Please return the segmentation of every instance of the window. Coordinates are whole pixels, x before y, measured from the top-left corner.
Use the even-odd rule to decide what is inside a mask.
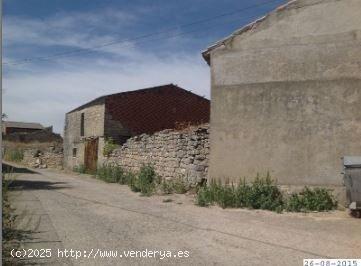
[[[84,136],[84,113],[81,113],[81,119],[80,132],[80,136]]]
[[[73,157],[76,157],[77,153],[77,148],[73,148],[72,153],[73,153]]]

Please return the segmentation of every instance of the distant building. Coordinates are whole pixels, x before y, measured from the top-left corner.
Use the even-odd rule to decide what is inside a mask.
[[[95,170],[98,164],[102,162],[104,144],[106,140],[111,138],[115,143],[120,144],[124,143],[129,137],[145,133],[150,134],[165,129],[172,129],[176,127],[178,122],[191,125],[209,122],[210,101],[191,92],[172,84],[167,85],[133,91],[123,92],[100,97],[77,108],[66,114],[64,134],[64,164],[66,168],[72,168],[75,166],[83,165],[89,170]]]
[[[11,121],[3,121],[2,124],[2,132],[4,135],[8,135],[14,133],[31,133],[37,131],[44,130],[45,128],[39,123],[18,122]]]
[[[238,30],[226,38],[209,47],[203,54],[211,69],[212,92],[210,146],[211,152],[209,174],[211,178],[236,181],[244,177],[252,179],[259,173],[269,172],[282,185],[301,186],[324,186],[342,190],[342,156],[361,156],[361,55],[360,51],[361,35],[361,0],[298,0],[290,2],[264,17]]]

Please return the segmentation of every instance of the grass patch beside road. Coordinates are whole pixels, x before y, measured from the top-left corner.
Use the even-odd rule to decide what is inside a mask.
[[[283,195],[273,180],[268,175],[264,178],[257,177],[252,184],[246,184],[245,181],[239,182],[238,186],[223,184],[219,182],[213,181],[207,186],[200,188],[197,194],[197,204],[200,206],[207,206],[213,204],[217,204],[223,208],[242,208],[263,209],[281,212],[284,204]]]
[[[18,217],[14,214],[15,210],[11,207],[9,195],[10,186],[13,180],[13,168],[3,164],[2,183],[3,208],[2,211],[2,251],[3,249],[2,264],[5,265],[16,265],[18,264],[15,258],[13,258],[10,254],[11,249],[16,249],[20,247],[20,241],[26,238],[29,232],[19,230],[15,228],[15,222]]]
[[[140,192],[143,196],[149,196],[155,193],[168,194],[176,193],[177,194],[183,194],[187,192],[190,188],[181,178],[170,180],[161,179],[156,173],[153,166],[149,165],[143,165],[137,173],[125,171],[122,167],[115,165],[104,165],[98,168],[95,177],[109,183],[116,183],[128,185],[132,191],[136,192]]]
[[[284,210],[295,212],[322,211],[327,211],[335,209],[337,206],[337,202],[334,198],[329,190],[322,188],[311,189],[306,187],[299,193],[293,193],[290,197],[284,196],[274,180],[273,180],[268,173],[264,178],[257,176],[253,182],[248,184],[243,180],[236,186],[232,184],[223,184],[219,182],[213,181],[208,185],[200,188],[197,193],[196,202],[198,205],[203,207],[216,204],[224,208],[240,208],[261,209],[281,212]]]
[[[22,149],[18,148],[14,149],[5,149],[4,159],[8,161],[17,162],[21,162],[23,160],[24,156],[24,151]]]
[[[322,188],[311,189],[306,187],[299,193],[295,193],[290,196],[285,196],[268,173],[265,177],[257,176],[252,183],[247,183],[242,179],[237,185],[231,184],[224,184],[212,180],[208,185],[204,185],[198,188],[196,198],[196,204],[203,207],[211,205],[218,205],[223,208],[238,208],[261,209],[279,212],[285,211],[296,212],[321,211],[334,210],[337,206],[337,202],[334,198],[329,190]],[[121,167],[116,165],[107,165],[105,164],[97,169],[95,177],[109,183],[116,183],[128,185],[133,192],[139,192],[144,196],[150,196],[157,193],[165,195],[174,193],[183,194],[192,188],[181,178],[169,180],[161,179],[156,173],[152,165],[143,165],[137,173],[126,171]],[[86,173],[84,166],[78,166],[75,171],[81,173]]]

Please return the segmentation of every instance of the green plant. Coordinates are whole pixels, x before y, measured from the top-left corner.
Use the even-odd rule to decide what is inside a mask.
[[[133,192],[140,192],[140,190],[138,178],[134,173],[128,172],[127,175],[128,185]]]
[[[186,193],[189,189],[188,185],[180,178],[179,178],[172,180],[173,187],[173,191],[177,194],[182,194]]]
[[[4,240],[5,241],[9,241],[11,237],[11,234],[14,221],[15,217],[12,213],[12,210],[10,206],[8,194],[9,186],[11,182],[11,180],[7,179],[5,179],[5,175],[3,174],[2,180],[2,184],[3,204],[3,210],[2,215],[3,227],[2,232]]]
[[[104,156],[108,156],[115,150],[117,146],[112,138],[108,138],[105,142],[103,150],[103,154]]]
[[[104,180],[105,182],[114,183],[126,184],[127,182],[123,169],[119,166],[115,165],[116,166],[108,165],[104,164],[103,166],[97,168],[96,174],[97,178]]]
[[[172,182],[167,180],[163,180],[160,185],[160,187],[161,191],[165,194],[169,194],[173,193],[173,186]]]
[[[296,194],[296,193],[292,194],[287,203],[286,210],[296,212],[319,211],[325,211],[335,209],[337,206],[337,202],[334,198],[330,191],[324,188],[316,188],[312,189],[305,187],[300,193]]]
[[[21,162],[23,160],[24,156],[23,150],[19,149],[15,148],[17,149],[9,149],[5,150],[5,154],[4,156],[5,160],[16,162]]]
[[[156,174],[153,166],[149,165],[143,165],[140,169],[138,176],[138,187],[143,196],[144,195],[150,196],[154,190],[155,188]]]
[[[198,191],[196,200],[198,205],[205,206],[216,203],[223,208],[232,207],[236,207],[260,209],[264,209],[276,211],[281,211],[283,207],[283,199],[282,194],[268,174],[265,178],[260,178],[258,175],[252,184],[248,184],[244,181],[239,183],[236,187],[232,184],[223,184],[219,181],[211,180],[208,186],[201,187]]]
[[[73,171],[79,173],[83,174],[86,173],[86,169],[84,165],[82,164],[78,165],[77,165],[73,167]]]
[[[277,209],[281,206],[283,206],[283,196],[281,192],[275,183],[271,178],[268,172],[266,178],[261,178],[260,179],[258,175],[255,180],[252,184],[251,188],[248,194],[247,205],[252,208],[257,209],[263,209],[275,211]]]
[[[209,187],[205,186],[201,187],[200,187],[197,193],[196,200],[196,204],[202,207],[205,207],[211,204],[212,202]]]
[[[9,193],[10,187],[9,187],[13,179],[12,177],[13,171],[12,167],[6,167],[5,172],[3,167],[2,180],[2,240],[2,244],[3,254],[2,261],[3,265],[17,265],[16,261],[10,255],[10,251],[15,248],[20,248],[20,239],[25,237],[25,231],[17,230],[14,226],[18,215],[15,215],[14,210],[10,203]]]
[[[162,180],[160,183],[160,187],[161,191],[165,194],[172,194],[170,193],[182,194],[186,193],[189,189],[189,188],[185,182],[180,178],[176,178],[178,179],[170,180]]]

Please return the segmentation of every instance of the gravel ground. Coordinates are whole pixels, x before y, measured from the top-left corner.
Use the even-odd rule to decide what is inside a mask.
[[[27,256],[17,261],[24,264],[69,265],[302,265],[303,258],[361,258],[361,220],[352,218],[345,212],[298,214],[288,213],[278,214],[273,212],[236,209],[222,209],[217,207],[203,208],[194,205],[194,199],[188,195],[177,195],[144,197],[130,191],[128,187],[116,184],[108,184],[85,175],[80,175],[49,170],[28,170],[20,167],[15,170],[13,183],[14,189],[10,195],[18,216],[15,228],[25,233],[21,245],[25,250],[36,249],[46,255],[41,249],[51,249],[51,258],[31,258]],[[101,258],[105,251],[117,251],[116,258]],[[158,252],[156,258],[150,258],[150,251]],[[65,257],[64,249],[68,250],[68,258]],[[138,258],[146,253],[149,258]],[[75,259],[75,250],[80,257]],[[163,201],[171,198],[170,202]]]

